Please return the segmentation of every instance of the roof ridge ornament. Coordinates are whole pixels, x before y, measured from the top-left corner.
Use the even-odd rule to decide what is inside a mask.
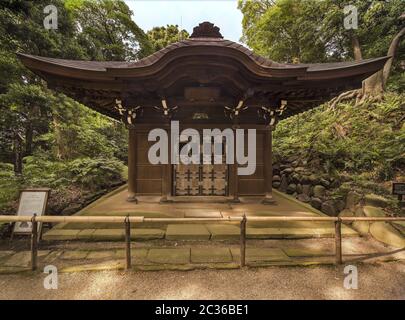
[[[197,26],[193,28],[193,32],[190,38],[223,38],[222,34],[220,32],[220,28],[216,26],[212,23],[206,21],[201,23]]]

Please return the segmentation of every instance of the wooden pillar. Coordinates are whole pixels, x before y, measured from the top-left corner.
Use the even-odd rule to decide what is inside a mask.
[[[234,131],[234,163],[230,165],[230,170],[231,168],[229,183],[231,184],[230,188],[231,194],[230,192],[231,198],[228,200],[233,203],[238,203],[240,202],[239,198],[238,181],[239,181],[238,176],[238,166],[236,160],[236,127],[235,125],[233,129]]]
[[[136,142],[137,138],[135,129],[130,127],[129,129],[128,148],[128,194],[127,201],[137,203],[136,192],[137,192],[136,187],[136,162],[137,146]]]
[[[171,156],[170,151],[171,153],[171,148],[170,129],[167,130],[169,139],[168,140],[168,151],[169,153],[168,164],[161,164],[162,172],[162,195],[159,203],[163,203],[172,202],[171,196],[172,184],[172,173]],[[170,124],[167,125],[170,126]]]
[[[272,135],[273,127],[269,126],[266,128],[263,148],[264,150],[264,174],[265,196],[262,202],[265,204],[276,204],[272,194],[273,173],[272,158]]]

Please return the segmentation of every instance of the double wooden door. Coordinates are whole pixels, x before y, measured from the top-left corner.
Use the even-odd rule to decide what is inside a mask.
[[[174,165],[173,175],[174,187],[174,195],[181,196],[226,196],[228,193],[228,166],[225,162],[225,158],[223,155],[222,164],[182,164],[182,163]],[[200,163],[202,163],[202,154],[201,159]]]

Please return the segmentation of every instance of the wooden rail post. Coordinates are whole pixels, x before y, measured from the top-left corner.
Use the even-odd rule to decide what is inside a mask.
[[[126,252],[126,268],[127,270],[131,269],[131,238],[130,223],[129,216],[127,216],[124,223],[125,223],[125,234]]]
[[[32,224],[31,241],[31,270],[34,271],[37,269],[37,263],[38,243],[38,223],[36,220],[36,214],[34,214],[31,220]]]
[[[244,215],[243,218],[240,223],[240,232],[241,230],[240,239],[240,267],[244,267],[245,265],[246,247],[246,221],[247,223],[246,215]]]
[[[341,220],[338,216],[338,220],[336,221],[335,222],[335,261],[336,265],[342,264],[342,246],[341,227]]]

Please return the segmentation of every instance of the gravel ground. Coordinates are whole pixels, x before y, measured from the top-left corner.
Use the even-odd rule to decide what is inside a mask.
[[[46,290],[43,286],[44,274],[28,274],[0,275],[0,299],[333,299],[405,299],[405,264],[401,261],[379,264],[358,264],[359,282],[359,287],[356,291],[343,288],[343,267],[324,266],[312,267],[275,267],[256,269],[232,270],[199,270],[186,272],[176,271],[144,272],[99,272],[63,274],[59,274],[59,288],[55,290]]]

